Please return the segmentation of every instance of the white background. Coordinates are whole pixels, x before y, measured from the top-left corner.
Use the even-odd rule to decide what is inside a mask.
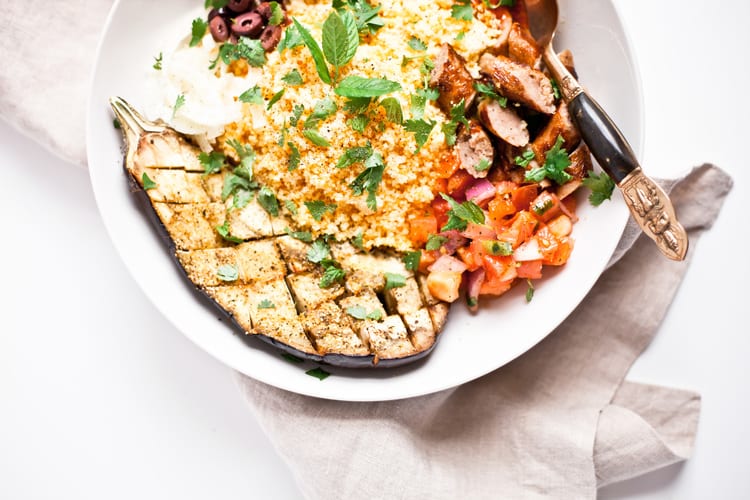
[[[130,278],[108,239],[97,212],[86,171],[64,164],[0,121],[0,215],[2,296],[0,300],[0,498],[183,498],[245,498],[296,499],[300,496],[288,469],[275,452],[242,399],[231,371],[200,351],[162,318]],[[646,148],[643,165],[650,174],[674,177],[703,162],[713,162],[734,176],[735,186],[716,225],[697,245],[693,264],[656,339],[632,370],[630,379],[697,390],[704,400],[694,457],[687,462],[604,490],[600,498],[740,499],[750,497],[750,481],[745,456],[750,444],[746,360],[750,352],[750,331],[745,318],[748,303],[747,210],[750,194],[747,161],[750,71],[746,50],[750,49],[750,4],[739,0],[706,3],[694,0],[615,0],[630,34],[643,79],[645,100]]]

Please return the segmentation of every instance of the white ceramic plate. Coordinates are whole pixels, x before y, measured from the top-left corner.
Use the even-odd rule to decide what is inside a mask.
[[[314,364],[292,365],[271,348],[238,335],[225,323],[219,322],[214,308],[206,303],[184,279],[129,191],[122,165],[122,138],[114,126],[107,98],[117,94],[137,107],[144,101],[144,75],[151,70],[154,56],[188,33],[191,19],[203,14],[201,0],[123,0],[116,3],[110,15],[99,50],[89,102],[87,135],[89,168],[96,199],[105,224],[124,262],[149,299],[179,330],[208,353],[250,377],[290,391],[324,398],[356,401],[397,399],[431,393],[471,381],[513,360],[540,341],[574,310],[601,274],[618,241],[629,214],[619,194],[595,209],[582,196],[574,233],[576,244],[572,257],[564,268],[546,271],[530,305],[524,299],[525,286],[521,285],[499,299],[484,301],[479,314],[471,315],[462,303],[454,304],[448,323],[434,352],[425,360],[406,367],[389,370],[348,370],[325,368],[334,374],[322,382],[303,373]],[[640,83],[626,34],[613,5],[607,0],[561,0],[561,24],[555,47],[572,49],[582,81],[617,122],[639,155],[642,142],[642,102]]]

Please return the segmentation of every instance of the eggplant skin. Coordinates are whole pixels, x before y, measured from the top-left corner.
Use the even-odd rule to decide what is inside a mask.
[[[331,253],[346,271],[346,281],[323,290],[319,285],[321,270],[304,259],[310,245],[290,238],[278,227],[294,227],[291,220],[271,221],[264,212],[238,218],[250,226],[242,244],[230,243],[215,235],[217,213],[228,222],[231,216],[220,202],[212,199],[210,190],[194,189],[198,182],[206,182],[204,174],[196,172],[194,161],[198,150],[183,137],[163,125],[147,122],[122,100],[112,103],[128,146],[123,165],[129,189],[145,216],[153,225],[183,277],[197,289],[202,300],[215,306],[221,319],[239,333],[253,337],[297,358],[343,368],[391,368],[406,365],[427,357],[435,349],[450,306],[432,299],[421,284],[423,276],[414,276],[404,268],[400,256],[385,251],[359,252],[349,244],[331,243]],[[353,305],[379,310],[383,316],[379,320],[357,319],[345,311]],[[407,287],[384,290],[384,272],[397,272],[407,276]],[[228,283],[217,277],[218,264],[232,262],[240,276]],[[144,172],[155,179],[164,179],[164,184],[149,190],[144,188]],[[175,162],[186,150],[195,155],[189,167],[180,167]],[[154,145],[178,149],[142,152]],[[144,157],[163,167],[144,165]],[[260,307],[270,298],[273,307]]]

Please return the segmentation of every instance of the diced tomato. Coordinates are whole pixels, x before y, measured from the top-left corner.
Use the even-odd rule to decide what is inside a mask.
[[[543,191],[530,203],[530,211],[540,220],[544,222],[548,221],[556,216],[560,215],[561,211],[560,207],[561,203],[558,197],[553,193],[547,191]]]
[[[496,256],[485,254],[482,257],[483,265],[486,272],[486,282],[501,282],[515,279],[517,276],[517,269],[514,260],[509,256]]]
[[[428,274],[426,282],[428,290],[433,297],[446,302],[454,302],[459,296],[459,290],[462,279],[462,273],[451,272],[447,271],[433,271]]]
[[[435,215],[427,215],[425,216],[412,218],[409,222],[410,229],[409,236],[412,241],[418,247],[422,247],[427,242],[430,235],[438,233],[437,226],[437,221]]]
[[[446,153],[440,157],[440,159],[437,164],[437,171],[442,178],[447,179],[452,175],[459,169],[460,165],[460,161],[455,153]]]
[[[496,296],[501,295],[509,290],[513,284],[513,280],[507,280],[509,281],[497,282],[490,282],[486,281],[482,283],[479,293],[481,295],[494,295]]]
[[[449,195],[459,200],[463,200],[464,194],[466,190],[472,183],[475,179],[466,170],[458,169],[452,174],[448,180],[447,190]]]
[[[426,250],[422,250],[421,253],[419,265],[419,271],[426,274],[428,272],[428,268],[435,262],[440,255],[440,252],[437,250],[428,251]]]
[[[497,194],[493,200],[489,202],[488,209],[490,218],[496,225],[502,223],[507,216],[513,215],[517,211],[515,206],[512,201],[511,196],[507,194]]]
[[[517,211],[528,210],[531,203],[537,196],[538,192],[538,184],[526,184],[518,187],[512,194],[512,200]]]
[[[436,179],[433,192],[447,192],[448,181],[447,178],[440,178]]]
[[[533,235],[536,228],[539,223],[537,219],[528,211],[519,211],[511,221],[510,225],[498,234],[498,240],[510,242],[514,249],[529,239]]]
[[[462,247],[457,249],[457,254],[461,261],[466,265],[468,270],[473,272],[478,269],[482,266],[482,262],[476,260],[474,254],[469,247]]]
[[[519,263],[517,270],[518,277],[524,279],[538,279],[542,277],[542,267],[543,263],[542,260],[536,260],[534,261],[528,261]]]
[[[448,212],[451,208],[449,203],[440,196],[436,196],[432,202],[431,207],[432,205],[433,214],[436,220],[436,224],[437,230],[436,232],[446,224],[448,220]]]
[[[536,236],[539,242],[540,250],[543,256],[543,264],[548,265],[559,266],[565,264],[569,258],[573,247],[573,241],[567,237],[559,238],[552,233],[547,226],[543,226],[537,233]]]
[[[461,231],[461,235],[466,238],[473,240],[479,240],[477,239],[487,240],[491,240],[495,239],[496,235],[496,231],[492,228],[486,225],[480,224],[476,224],[469,222],[465,230]]]

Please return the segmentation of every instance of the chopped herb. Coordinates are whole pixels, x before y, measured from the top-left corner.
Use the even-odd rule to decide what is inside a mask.
[[[298,215],[298,210],[296,205],[290,200],[284,200],[284,205],[287,210],[294,215]]]
[[[205,9],[215,8],[219,8],[227,6],[228,0],[205,0],[204,5]]]
[[[346,308],[345,312],[356,319],[363,320],[367,318],[367,313],[366,309],[362,306],[356,305],[358,306],[353,306]]]
[[[283,89],[275,93],[269,101],[266,108],[268,110],[270,110],[274,104],[276,104],[283,96],[285,94],[286,88],[283,88]]]
[[[143,187],[144,190],[148,190],[157,188],[157,184],[151,179],[150,178],[146,172],[144,171],[141,178]]]
[[[338,109],[337,105],[333,99],[327,97],[316,102],[312,112],[305,122],[304,129],[316,129],[322,121],[333,115]]]
[[[299,166],[301,158],[301,155],[299,150],[295,144],[291,142],[287,143],[291,151],[289,156],[287,168],[289,172],[296,170]]]
[[[587,187],[592,191],[588,199],[593,206],[599,206],[603,201],[611,199],[611,196],[615,187],[615,183],[605,171],[596,176],[593,170],[589,170],[586,176],[583,180],[583,185]]]
[[[513,7],[515,4],[515,0],[498,0],[494,2],[487,0],[483,0],[484,5],[489,8],[494,9],[503,6]]]
[[[430,72],[434,69],[435,65],[433,61],[428,57],[425,57],[422,62],[420,66],[420,73],[425,76],[429,75]]]
[[[399,125],[403,124],[403,113],[401,105],[399,101],[394,97],[389,97],[384,99],[380,102],[380,106],[385,110],[386,114],[386,119],[390,122]]]
[[[406,286],[406,276],[400,274],[387,272],[384,273],[385,279],[385,291],[393,288],[398,288]]]
[[[469,122],[465,117],[465,100],[462,98],[460,102],[453,106],[450,111],[450,121],[443,124],[442,126],[442,130],[445,136],[447,146],[454,146],[457,139],[456,132],[459,124],[464,124],[465,128],[469,126]]]
[[[431,251],[438,250],[447,240],[447,238],[443,236],[431,234],[428,238],[425,248],[427,251]]]
[[[402,89],[401,84],[393,81],[381,78],[367,78],[355,75],[350,75],[342,80],[335,89],[335,93],[341,96],[353,98],[360,97],[376,97],[391,93]]]
[[[214,69],[219,59],[227,65],[237,60],[244,59],[253,67],[262,67],[266,62],[266,54],[259,40],[244,37],[240,37],[238,43],[234,44],[226,42],[221,45],[219,49],[219,54],[209,67],[209,69]]]
[[[233,207],[237,209],[241,209],[247,206],[253,198],[255,192],[243,189],[239,189],[234,193],[233,198]]]
[[[224,165],[226,158],[224,154],[218,151],[212,151],[209,153],[201,152],[198,156],[199,161],[204,169],[204,175],[219,173]]]
[[[366,127],[370,120],[368,116],[364,114],[360,114],[346,121],[348,125],[349,125],[351,129],[361,134],[364,133]]]
[[[363,236],[363,232],[360,230],[356,236],[351,241],[352,245],[361,250],[364,248]]]
[[[493,86],[486,84],[482,82],[475,82],[474,85],[475,90],[480,94],[498,102],[502,107],[506,107],[508,100],[507,98],[499,94]]]
[[[357,97],[355,98],[348,98],[345,103],[343,110],[354,115],[364,113],[372,102],[372,97]]]
[[[335,283],[343,281],[346,274],[344,270],[340,268],[339,264],[331,259],[324,259],[321,263],[324,269],[324,272],[319,284],[319,288],[328,288]]]
[[[278,200],[276,196],[269,188],[264,186],[260,190],[257,195],[258,202],[264,210],[274,217],[278,216],[279,212],[279,204]]]
[[[411,96],[411,107],[410,107],[413,119],[419,119],[423,118],[426,104],[428,100],[436,100],[439,96],[439,90],[427,87],[418,89]]]
[[[292,111],[292,115],[289,120],[291,126],[296,127],[302,114],[304,111],[304,106],[300,104],[295,104]]]
[[[313,263],[321,263],[325,259],[329,258],[330,254],[330,248],[326,241],[322,238],[314,241],[311,246],[306,255],[308,260]]]
[[[461,41],[465,38],[466,32],[464,31],[462,31],[458,33],[455,38],[456,41]]]
[[[162,65],[163,55],[161,51],[158,55],[159,56],[154,57],[154,61],[155,61],[152,67],[156,70],[162,70]]]
[[[220,267],[217,271],[217,275],[219,279],[225,282],[231,282],[236,281],[239,277],[239,272],[236,266],[232,264],[225,264]]]
[[[199,44],[207,31],[208,25],[204,19],[200,18],[197,18],[192,21],[191,38],[189,45],[191,48]]]
[[[290,25],[284,29],[284,38],[280,42],[277,50],[281,53],[287,49],[291,49],[305,45],[305,44],[296,26],[297,25]]]
[[[373,211],[377,210],[377,205],[376,194],[384,172],[385,164],[382,155],[374,150],[371,155],[364,161],[365,168],[363,172],[359,174],[349,186],[356,197],[367,191],[368,195],[366,203],[369,209]]]
[[[465,230],[469,222],[476,224],[483,224],[485,221],[484,211],[472,201],[466,201],[460,204],[452,198],[444,193],[440,193],[440,196],[450,204],[451,208],[448,212],[448,221],[440,231],[446,231],[452,229],[456,229],[460,231]]]
[[[222,201],[226,201],[232,195],[239,190],[246,190],[251,191],[257,189],[257,184],[248,177],[248,172],[243,169],[238,168],[232,173],[225,176],[222,192]]]
[[[337,168],[345,168],[356,163],[364,162],[366,160],[373,154],[373,150],[369,142],[368,142],[366,146],[353,147],[346,150],[339,160],[336,165]]]
[[[172,118],[173,120],[177,112],[180,108],[184,106],[185,102],[185,95],[183,94],[179,94],[181,95],[178,95],[173,106],[172,113]]]
[[[318,222],[322,220],[322,218],[327,212],[334,213],[337,207],[337,204],[327,204],[323,201],[319,200],[307,202],[303,202],[313,218]]]
[[[531,161],[535,159],[535,153],[531,150],[525,150],[520,156],[516,156],[514,160],[514,164],[524,167],[528,166]]]
[[[309,50],[313,58],[318,75],[323,82],[330,85],[332,81],[328,67],[323,52],[308,30],[303,26],[294,18],[292,20],[302,40]]]
[[[417,37],[411,36],[411,37],[408,42],[408,46],[412,49],[416,51],[424,51],[427,49],[427,45],[421,40]]]
[[[381,309],[376,309],[367,315],[367,319],[376,320],[374,321],[379,321],[383,318],[383,313]]]
[[[359,34],[355,19],[349,11],[340,11],[333,10],[324,23],[322,29],[322,51],[329,63],[338,69],[349,63],[353,58],[359,45]]]
[[[305,361],[303,359],[288,353],[280,353],[283,358],[291,363],[298,364],[302,363]]]
[[[242,243],[244,240],[231,235],[229,226],[229,222],[227,219],[222,225],[215,228],[217,232],[223,239],[232,243]]]
[[[491,165],[490,161],[486,158],[482,158],[478,164],[474,166],[474,169],[479,172],[485,171],[489,169]]]
[[[550,79],[550,83],[552,87],[553,95],[556,100],[559,100],[561,96],[561,92],[558,84],[556,80],[554,79]]]
[[[322,381],[323,380],[329,377],[331,374],[327,372],[318,366],[317,368],[311,369],[305,372],[308,375],[316,378]]]
[[[288,127],[284,126],[283,126],[280,133],[279,138],[277,141],[277,143],[279,147],[283,147],[286,141],[286,139],[288,132]],[[285,126],[285,121],[284,124]]]
[[[531,301],[534,295],[534,291],[535,291],[534,287],[530,279],[527,279],[528,288],[527,289],[525,296],[527,303]]]
[[[253,104],[262,104],[264,101],[259,86],[256,85],[242,93],[238,98],[241,102]]]
[[[277,26],[280,25],[284,18],[284,11],[277,1],[270,2],[271,14],[267,23],[273,26]]]
[[[116,118],[114,119],[113,120],[113,127],[116,129],[121,129],[121,125],[120,121]]]
[[[452,5],[451,10],[451,17],[458,20],[472,21],[473,17],[473,9],[471,4],[471,0],[456,0],[456,2]]]
[[[267,309],[274,309],[276,308],[275,304],[268,299],[262,299],[264,300],[260,301],[257,307],[258,310]]]
[[[292,231],[289,227],[285,227],[284,232],[291,237],[301,241],[309,243],[312,242],[312,233],[305,231]]]
[[[333,8],[341,11],[348,6],[354,15],[357,27],[359,32],[365,34],[375,34],[384,24],[384,20],[378,16],[380,9],[380,5],[375,6],[371,6],[367,0],[333,0]]]
[[[571,163],[570,159],[566,150],[561,147],[564,141],[563,137],[559,135],[554,146],[546,153],[546,157],[544,165],[527,171],[525,177],[527,181],[539,182],[546,177],[551,179],[560,185],[565,183],[572,179],[572,176],[564,171]]]
[[[290,85],[295,86],[302,85],[304,82],[302,76],[297,69],[294,69],[288,73],[283,77],[282,76],[282,81]]]
[[[402,261],[403,261],[407,270],[414,271],[418,271],[419,265],[421,258],[421,251],[418,250],[413,252],[408,252],[402,257]]]
[[[509,242],[505,241],[489,240],[485,240],[481,243],[483,243],[484,248],[490,255],[497,256],[508,256],[513,254],[513,250],[512,246]]]
[[[423,119],[411,119],[403,122],[404,129],[408,132],[413,132],[415,135],[415,139],[417,146],[417,148],[414,153],[418,153],[427,141],[428,137],[435,126],[436,122],[431,120],[427,121]]]
[[[303,135],[315,145],[321,147],[328,147],[332,144],[316,130],[312,129],[303,129]]]

